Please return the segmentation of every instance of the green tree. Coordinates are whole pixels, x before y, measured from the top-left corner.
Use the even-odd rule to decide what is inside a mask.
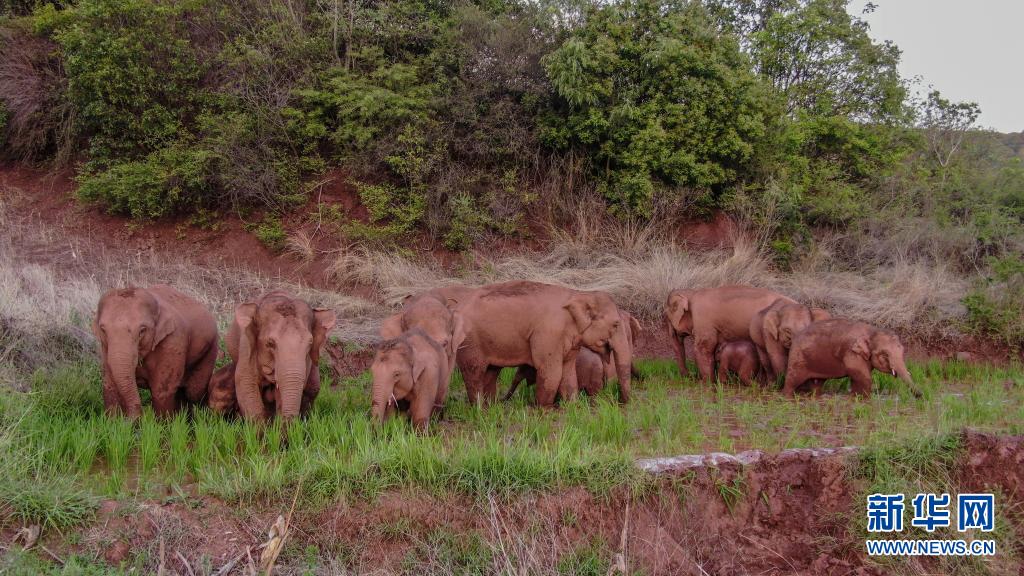
[[[764,87],[753,74],[734,37],[720,34],[703,8],[695,3],[674,5],[654,0],[635,0],[590,9],[585,24],[543,61],[557,98],[553,110],[543,118],[544,140],[550,146],[587,155],[604,196],[619,210],[649,216],[657,202],[676,200],[689,189],[704,195],[716,193],[740,180],[759,140],[765,136],[772,106]]]

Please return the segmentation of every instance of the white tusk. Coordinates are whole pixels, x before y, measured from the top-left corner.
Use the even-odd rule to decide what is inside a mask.
[[[896,373],[894,369],[892,369],[891,372],[894,377],[896,374]]]

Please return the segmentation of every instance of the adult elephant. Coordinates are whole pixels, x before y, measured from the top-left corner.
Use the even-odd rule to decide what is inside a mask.
[[[828,319],[832,316],[825,310],[796,303],[780,298],[766,308],[755,314],[751,321],[750,332],[752,341],[756,347],[761,368],[770,382],[774,382],[786,369],[786,364],[793,337],[814,322]]]
[[[235,384],[238,407],[243,417],[253,420],[262,420],[268,417],[268,407],[262,397],[272,389],[276,414],[287,420],[307,412],[320,389],[319,368],[319,355],[328,333],[335,324],[336,316],[332,310],[311,308],[306,302],[282,291],[273,291],[252,302],[243,303],[236,308],[234,320],[228,331],[227,342],[228,351],[235,364]]]
[[[152,395],[154,412],[161,417],[176,412],[182,399],[195,404],[203,400],[216,361],[218,336],[215,319],[204,305],[175,289],[165,285],[155,285],[147,288],[133,287],[108,291],[101,297],[92,329],[100,345],[103,376],[103,395],[106,411],[111,414],[121,412],[129,418],[136,419],[141,415],[141,403],[138,387],[150,388]]]
[[[533,366],[537,372],[536,404],[545,407],[553,406],[557,394],[564,400],[571,400],[577,395],[576,359],[580,346],[585,346],[607,359],[612,352],[616,353],[621,402],[628,402],[631,380],[628,346],[623,332],[618,308],[606,293],[580,291],[531,281],[511,281],[487,286],[464,293],[468,298],[458,306],[465,320],[466,337],[457,357],[471,403],[495,400],[497,379],[501,368],[525,365]]]
[[[686,374],[686,354],[683,340],[687,335],[694,338],[694,355],[701,378],[710,383],[714,377],[714,357],[719,343],[740,340],[753,340],[751,333],[752,320],[756,314],[779,300],[795,304],[794,300],[770,290],[742,285],[732,285],[713,288],[691,290],[679,289],[671,291],[666,301],[665,314],[672,343],[677,355],[677,360],[681,374]]]

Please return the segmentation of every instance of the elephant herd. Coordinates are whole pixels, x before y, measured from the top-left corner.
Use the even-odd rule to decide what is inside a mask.
[[[592,396],[611,380],[618,380],[619,401],[629,402],[635,341],[641,325],[605,292],[578,290],[530,281],[513,281],[477,287],[447,286],[407,297],[400,311],[383,321],[372,367],[371,415],[379,421],[404,410],[416,429],[426,429],[432,416],[443,411],[454,367],[460,368],[470,403],[486,404],[496,400],[498,375],[503,367],[517,367],[506,401],[522,381],[535,386],[535,405],[545,407],[574,399],[581,390]],[[140,387],[150,389],[156,415],[170,415],[182,405],[204,403],[221,414],[236,413],[247,419],[264,420],[275,414],[285,420],[307,413],[319,391],[319,354],[336,320],[334,311],[316,308],[280,290],[237,306],[225,340],[231,363],[215,371],[218,348],[217,322],[209,310],[198,301],[166,285],[111,290],[101,297],[93,327],[100,346],[106,412],[137,418],[141,415]],[[831,318],[825,310],[809,307],[769,290],[746,286],[728,286],[697,290],[673,290],[663,310],[682,374],[687,370],[685,338],[692,337],[694,357],[701,379],[711,382],[717,373],[735,372],[743,383],[772,382],[785,373],[784,394],[790,396],[802,388],[817,392],[825,379],[849,376],[854,394],[870,395],[872,369],[897,375],[917,393],[906,367],[901,343],[893,333],[851,320]]]

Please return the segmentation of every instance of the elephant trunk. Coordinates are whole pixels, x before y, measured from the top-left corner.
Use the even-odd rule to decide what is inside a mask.
[[[632,348],[624,332],[620,330],[611,339],[610,344],[613,354],[618,378],[619,390],[619,399],[621,403],[627,403],[629,399],[631,387],[632,367]]]
[[[290,358],[278,361],[275,367],[275,378],[280,400],[277,410],[281,418],[287,420],[293,419],[299,415],[303,393],[308,375],[308,370],[304,356],[296,359]]]
[[[106,360],[110,369],[111,374],[127,418],[138,418],[141,414],[141,401],[136,380],[136,370],[139,360],[138,348],[133,344],[126,344],[125,346],[117,347],[109,353]]]
[[[371,408],[371,415],[373,419],[379,422],[383,422],[387,416],[389,404],[393,396],[394,384],[390,379],[382,379],[374,378],[372,393]]]
[[[923,395],[914,382],[904,363],[900,362],[895,370],[897,377],[907,385],[915,397],[919,398]]]

